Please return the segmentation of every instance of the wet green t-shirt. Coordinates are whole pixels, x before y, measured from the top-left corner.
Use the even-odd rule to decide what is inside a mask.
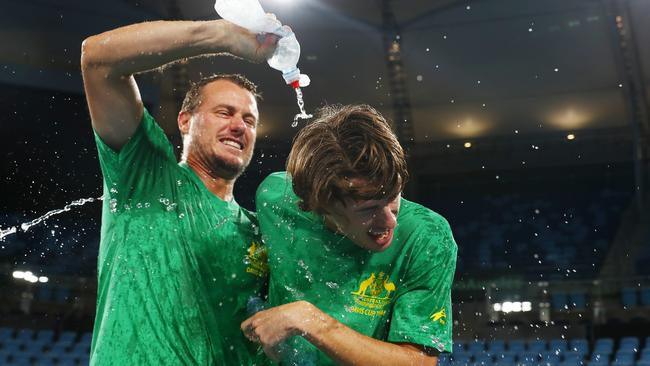
[[[382,253],[373,253],[359,247],[345,237],[326,228],[321,217],[301,210],[297,206],[298,199],[285,172],[271,174],[258,188],[256,197],[257,211],[263,238],[268,249],[270,275],[269,294],[269,305],[274,306],[304,299],[356,331],[379,340],[420,344],[444,352],[452,352],[451,286],[455,270],[457,248],[447,221],[440,215],[418,204],[402,199],[392,245]],[[297,352],[293,358],[297,364],[333,365],[332,360],[302,338],[294,337],[284,347]]]
[[[176,163],[171,144],[149,113],[145,111],[140,125],[131,140],[117,153],[95,136],[104,180],[104,196],[100,247],[98,262],[98,287],[97,310],[91,350],[91,365],[248,365],[254,362],[256,347],[246,340],[239,328],[240,323],[247,318],[246,303],[249,297],[258,295],[266,280],[267,270],[265,249],[260,245],[255,215],[233,202],[225,202],[209,192],[197,175],[186,165]]]

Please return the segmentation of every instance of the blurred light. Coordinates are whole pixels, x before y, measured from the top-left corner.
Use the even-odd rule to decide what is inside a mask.
[[[470,142],[465,142],[464,145],[465,148],[470,148],[472,145],[472,143]]]
[[[502,311],[506,313],[512,312],[513,310],[513,303],[507,301],[502,304]]]
[[[22,271],[14,271],[12,275],[13,275],[13,278],[19,279],[23,279],[25,277],[25,273]]]
[[[24,279],[29,282],[31,283],[35,283],[38,282],[38,277],[37,277],[32,274],[31,273],[28,277],[27,274]]]
[[[565,137],[569,140],[573,140],[575,139],[575,135],[573,134],[569,134]]]
[[[495,311],[499,311],[504,313],[519,312],[525,312],[532,311],[532,303],[529,301],[520,302],[518,301],[514,302],[506,301],[502,303],[496,303],[492,305],[494,310]]]
[[[42,276],[38,278],[38,281],[42,283],[47,283],[49,280],[49,278],[45,276]]]
[[[575,107],[570,107],[563,110],[550,113],[548,116],[548,122],[555,127],[566,130],[574,130],[582,128],[590,122],[593,118],[593,115],[583,109],[573,108]]]

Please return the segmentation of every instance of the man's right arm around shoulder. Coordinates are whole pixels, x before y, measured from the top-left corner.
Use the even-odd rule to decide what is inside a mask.
[[[90,112],[93,128],[105,143],[113,149],[118,150],[125,145],[137,129],[143,114],[143,105],[139,91],[133,75],[140,72],[151,70],[181,59],[221,53],[229,53],[254,62],[264,61],[274,50],[277,40],[277,36],[267,35],[261,43],[254,34],[223,19],[212,21],[158,21],[135,24],[119,28],[87,38],[82,45],[81,66],[85,92]]]

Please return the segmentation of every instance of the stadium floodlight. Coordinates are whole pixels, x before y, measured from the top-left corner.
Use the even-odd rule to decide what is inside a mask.
[[[49,280],[49,278],[45,276],[41,276],[37,278],[40,283],[47,283]]]
[[[465,142],[464,145],[465,148],[471,148],[472,144],[471,142]]]
[[[25,272],[21,271],[14,271],[12,274],[13,278],[20,279],[24,279],[25,275]]]
[[[575,139],[575,135],[571,133],[572,134],[569,134],[565,137],[569,140],[573,140]]]

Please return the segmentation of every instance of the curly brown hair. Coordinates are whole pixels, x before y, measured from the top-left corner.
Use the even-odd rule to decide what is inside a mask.
[[[201,93],[204,86],[212,82],[220,80],[226,80],[231,82],[252,93],[256,100],[257,101],[262,100],[261,95],[257,90],[257,85],[252,82],[244,76],[240,74],[213,74],[213,75],[205,77],[196,82],[191,83],[190,89],[186,93],[181,109],[181,112],[194,112],[201,102]]]
[[[388,122],[377,110],[367,105],[335,105],[322,108],[315,119],[301,130],[295,138],[287,162],[287,171],[291,177],[294,191],[301,200],[299,205],[302,210],[315,212],[321,214],[327,212],[326,207],[335,199],[345,204],[345,199],[362,200],[394,198],[401,192],[408,178],[408,174],[405,154]],[[368,183],[361,186],[353,186],[350,181],[361,178]]]

